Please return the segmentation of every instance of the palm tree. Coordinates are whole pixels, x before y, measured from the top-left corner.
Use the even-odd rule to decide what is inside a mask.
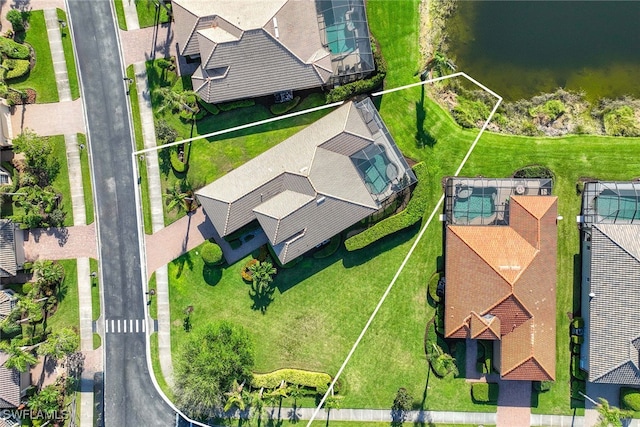
[[[49,385],[41,390],[40,392],[33,395],[28,401],[27,405],[33,412],[40,412],[51,415],[59,409],[60,392],[56,389],[54,385]]]
[[[156,93],[163,98],[164,102],[157,112],[161,112],[168,108],[174,111],[178,111],[183,112],[188,119],[195,120],[195,118],[200,109],[197,102],[197,94],[193,91],[189,90],[185,90],[178,92],[169,87],[163,87],[156,89]]]
[[[610,406],[608,401],[603,398],[599,398],[600,403],[598,404],[597,409],[599,416],[598,421],[595,427],[623,427],[621,419],[629,418],[633,417],[633,413],[629,411],[622,410],[614,406]]]
[[[237,380],[234,380],[233,382],[231,391],[226,393],[227,399],[224,408],[225,412],[229,411],[235,407],[240,411],[245,410],[246,406],[246,402],[247,396],[246,392],[243,390],[244,386],[244,381],[242,384],[238,384]]]
[[[19,345],[19,341],[14,339],[9,342],[0,342],[0,350],[8,354],[9,356],[4,365],[5,368],[10,369],[15,369],[21,372],[26,372],[30,365],[37,363],[37,358],[30,352],[26,351]]]
[[[289,389],[289,397],[293,398],[294,399],[294,403],[293,405],[295,409],[297,406],[297,399],[303,397],[304,395],[304,389],[302,389],[298,384],[290,386]]]
[[[19,295],[18,300],[17,306],[20,311],[22,319],[18,322],[29,322],[33,326],[33,330],[32,335],[35,334],[36,323],[41,320],[42,316],[42,305],[31,298],[32,297]]]
[[[166,188],[165,201],[169,211],[176,209],[179,211],[189,212],[192,208],[194,206],[193,191],[190,183],[185,179],[176,182],[173,187]]]
[[[430,60],[427,62],[425,70],[422,74],[422,78],[426,77],[427,72],[431,78],[431,73],[434,72],[439,76],[443,76],[449,72],[455,72],[456,66],[451,59],[447,58],[442,52],[436,51]]]
[[[253,264],[249,266],[249,271],[251,272],[253,283],[256,288],[256,292],[263,293],[273,280],[273,276],[278,272],[269,261],[264,261]]]
[[[44,343],[41,344],[38,349],[38,354],[46,356],[50,356],[57,360],[61,359],[73,353],[79,347],[79,337],[73,330],[66,328],[57,331],[51,334]]]
[[[37,284],[42,287],[42,290],[46,296],[54,295],[57,288],[64,278],[64,267],[60,264],[56,262],[48,260],[39,260],[33,263],[33,269]]]

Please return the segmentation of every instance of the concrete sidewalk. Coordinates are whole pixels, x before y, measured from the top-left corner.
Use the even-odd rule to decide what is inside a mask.
[[[136,0],[123,0],[122,2],[124,11],[125,19],[127,30],[137,30],[140,28],[138,18],[136,6]]]

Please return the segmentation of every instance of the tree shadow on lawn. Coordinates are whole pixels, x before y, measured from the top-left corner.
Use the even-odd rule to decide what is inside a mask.
[[[205,264],[203,267],[203,278],[206,283],[211,286],[214,286],[218,284],[222,277],[222,266],[209,266]]]
[[[424,84],[421,88],[421,94],[420,101],[415,103],[416,117],[416,134],[415,138],[416,142],[416,147],[419,148],[429,147],[431,148],[435,145],[437,141],[429,132],[425,130],[424,126],[426,118],[426,112],[424,104],[425,92]]]
[[[186,264],[188,270],[193,270],[194,263],[191,257],[191,251],[189,251],[171,262],[178,267],[176,274],[176,278],[180,278],[182,274]]]

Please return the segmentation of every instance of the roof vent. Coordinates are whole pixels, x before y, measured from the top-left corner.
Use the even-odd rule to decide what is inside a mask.
[[[319,197],[316,201],[318,206],[319,205],[322,204],[326,199],[326,197],[324,196]]]
[[[597,295],[593,292],[591,292],[587,295],[591,298],[593,298]]]
[[[306,173],[308,171],[308,167],[306,166],[303,167],[298,171],[302,174]]]
[[[278,27],[277,18],[275,17],[273,17],[273,21],[275,36],[278,40],[279,38],[279,31]]]

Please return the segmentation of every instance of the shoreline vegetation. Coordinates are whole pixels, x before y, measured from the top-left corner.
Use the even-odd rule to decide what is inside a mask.
[[[490,131],[507,134],[530,136],[598,135],[634,137],[640,136],[640,100],[625,96],[614,99],[603,98],[592,102],[588,100],[585,93],[558,88],[555,92],[541,94],[530,98],[501,104],[488,127]],[[447,21],[456,12],[457,0],[422,0],[419,5],[420,17],[420,46],[423,68],[418,71],[423,79],[449,74],[455,71],[455,58],[448,58],[448,46],[449,36],[446,30]],[[495,104],[495,99],[482,90],[471,88],[460,79],[452,79],[427,86],[427,90],[435,101],[450,112],[458,124],[466,128],[477,128],[481,127]]]

